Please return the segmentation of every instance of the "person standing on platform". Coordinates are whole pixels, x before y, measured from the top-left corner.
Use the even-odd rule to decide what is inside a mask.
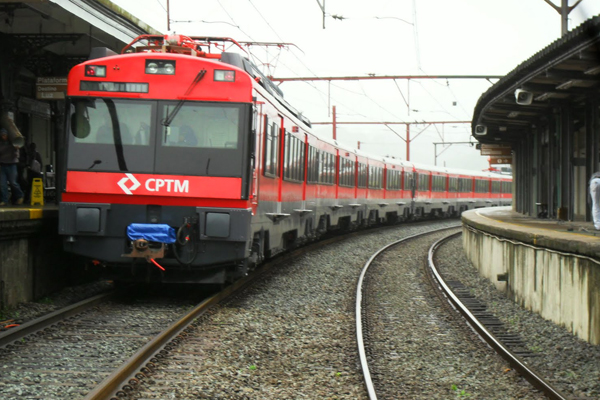
[[[592,202],[592,215],[595,229],[600,231],[600,172],[596,172],[591,176],[589,184],[590,194]]]
[[[0,128],[0,206],[4,206],[8,204],[9,199],[8,184],[11,186],[13,198],[15,198],[15,204],[23,204],[24,198],[24,194],[17,181],[17,164],[19,160],[19,153],[18,148],[11,143],[8,136],[8,131],[4,128]]]
[[[29,195],[27,196],[28,202],[31,200],[31,194],[33,179],[38,178],[42,179],[42,158],[40,154],[36,149],[36,144],[33,142],[31,142],[28,147],[28,152],[27,150],[28,157],[28,161],[27,182],[29,189],[28,191]]]
[[[27,199],[28,195],[31,190],[31,185],[28,186],[28,164],[29,158],[28,150],[26,146],[22,146],[19,150],[19,160],[17,164],[17,182],[22,190],[24,194],[24,198]]]

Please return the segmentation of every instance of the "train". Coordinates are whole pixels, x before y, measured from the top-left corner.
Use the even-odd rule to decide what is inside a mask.
[[[284,99],[284,93],[251,62],[243,45],[230,38],[171,35],[141,35],[118,54],[102,47],[93,49],[88,60],[72,68],[68,75],[66,123],[59,195],[59,231],[66,251],[85,257],[107,277],[119,282],[225,284],[245,276],[266,259],[337,230],[352,230],[370,226],[429,218],[458,217],[464,210],[512,204],[512,179],[510,175],[427,166],[388,157],[375,156],[312,132],[311,122]]]

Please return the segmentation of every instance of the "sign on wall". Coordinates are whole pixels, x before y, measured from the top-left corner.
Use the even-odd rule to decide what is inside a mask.
[[[67,86],[67,77],[38,77],[36,84],[36,98],[39,100],[55,100],[64,99],[66,94]]]
[[[512,149],[510,146],[493,144],[481,144],[480,150],[480,154],[484,156],[488,155],[489,156],[510,156]]]

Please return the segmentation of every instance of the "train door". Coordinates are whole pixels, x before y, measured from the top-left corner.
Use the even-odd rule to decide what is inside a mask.
[[[336,148],[335,165],[334,169],[335,183],[335,194],[336,204],[337,204],[339,197],[339,179],[340,153],[339,149]]]
[[[252,164],[251,200],[253,214],[256,214],[259,201],[259,178],[261,171],[262,149],[262,130],[263,124],[260,123],[262,114],[262,105],[257,105],[255,104],[253,108],[252,125],[252,131],[251,133],[252,137],[251,146],[253,146],[251,162]]]
[[[282,213],[282,199],[283,181],[284,171],[285,149],[285,131],[284,120],[283,116],[279,115],[280,124],[279,129],[279,138],[278,136],[279,144],[279,159],[280,161],[278,165],[279,171],[277,182],[278,182],[277,197],[277,213]]]
[[[309,158],[309,154],[308,135],[305,133],[303,133],[303,137],[304,157],[303,161],[304,167],[304,171],[302,185],[303,185],[302,192],[302,209],[305,210],[307,209],[306,204],[307,187]]]

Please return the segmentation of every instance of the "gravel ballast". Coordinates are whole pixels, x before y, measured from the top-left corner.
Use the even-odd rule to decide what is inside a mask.
[[[565,328],[543,318],[538,314],[524,309],[497,290],[492,283],[479,275],[476,269],[466,257],[462,249],[462,237],[458,236],[442,246],[436,261],[445,277],[458,280],[471,289],[471,293],[487,305],[488,309],[492,313],[514,332],[519,334],[536,356],[527,359],[527,363],[535,369],[546,380],[565,395],[580,398],[600,399],[600,346],[595,346],[578,338]]]
[[[201,321],[192,338],[185,341],[151,377],[144,380],[137,398],[264,399],[367,399],[358,360],[355,338],[354,304],[356,283],[363,265],[373,252],[389,242],[433,228],[420,224],[411,224],[392,229],[368,233],[299,257],[236,299],[216,309]],[[539,371],[561,390],[582,397],[598,398],[600,381],[600,349],[576,338],[565,329],[521,308],[503,296],[486,280],[480,277],[464,256],[461,238],[442,246],[440,258],[444,273],[450,274],[474,292],[498,318],[503,319],[531,344],[530,349],[538,355],[530,360]],[[77,294],[86,289],[73,289],[70,294],[65,292],[46,298],[44,304],[32,303],[21,305],[18,310],[21,321],[53,310],[56,305],[81,300]],[[400,361],[406,365],[421,363],[422,356],[417,352],[411,353],[414,360],[403,354]],[[88,285],[90,296],[105,289],[107,282]],[[472,375],[483,375],[470,368],[461,372],[469,380]],[[434,227],[457,225],[458,221],[435,222]],[[460,398],[460,391],[451,391],[448,398]],[[538,398],[516,395],[512,398]],[[497,399],[507,399],[499,392]],[[413,395],[415,399],[431,397]],[[461,362],[452,367],[461,369]],[[446,389],[449,382],[442,383]]]

